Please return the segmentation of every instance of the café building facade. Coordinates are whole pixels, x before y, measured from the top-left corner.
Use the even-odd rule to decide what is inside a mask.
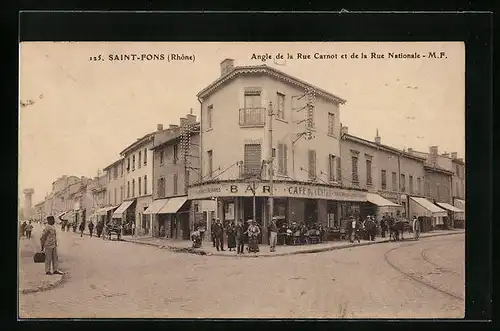
[[[277,216],[280,222],[323,222],[326,227],[338,221],[344,210],[349,210],[366,200],[366,192],[360,189],[343,188],[339,180],[341,165],[339,144],[340,136],[340,107],[345,100],[295,77],[266,65],[235,67],[232,59],[226,59],[221,64],[221,76],[197,94],[200,105],[200,172],[198,180],[188,188],[188,198],[192,200],[213,199],[217,202],[217,217],[224,221],[254,219],[262,226],[263,238],[267,238],[266,231],[272,201],[273,216]],[[208,221],[206,232],[210,233],[211,225]]]

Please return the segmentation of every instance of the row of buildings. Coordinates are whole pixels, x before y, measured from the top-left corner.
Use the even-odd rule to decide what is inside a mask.
[[[340,228],[341,220],[351,215],[381,215],[385,213],[417,215],[430,227],[463,226],[465,215],[465,163],[456,153],[440,154],[436,145],[427,152],[399,149],[383,144],[378,132],[372,141],[349,134],[348,128],[340,123],[340,108],[346,101],[326,91],[266,65],[235,67],[232,58],[221,62],[221,75],[198,93],[199,119],[191,113],[180,119],[180,123],[166,128],[159,124],[155,130],[139,138],[121,151],[115,162],[104,167],[104,175],[92,179],[64,177],[54,183],[66,180],[64,189],[57,188],[37,207],[47,215],[59,212],[86,210],[87,215],[108,220],[119,219],[125,226],[134,224],[137,234],[187,239],[194,228],[202,225],[210,233],[211,219],[218,217],[225,221],[254,218],[261,224],[264,232],[271,214],[287,222],[320,222],[329,228]]]

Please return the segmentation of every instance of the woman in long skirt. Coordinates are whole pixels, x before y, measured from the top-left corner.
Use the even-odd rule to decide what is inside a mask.
[[[228,242],[228,247],[229,251],[233,250],[234,251],[236,247],[236,233],[235,231],[236,229],[233,222],[229,225],[229,226],[227,230]]]
[[[260,233],[260,229],[259,228],[254,220],[249,220],[251,221],[251,223],[247,231],[248,236],[249,240],[249,252],[253,252],[255,253],[259,252],[258,241],[258,237]]]

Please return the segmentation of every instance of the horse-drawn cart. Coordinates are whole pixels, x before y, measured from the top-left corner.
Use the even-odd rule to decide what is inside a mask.
[[[121,239],[121,235],[122,229],[121,225],[117,223],[109,222],[111,223],[106,224],[105,228],[105,232],[103,236],[103,239],[107,239],[111,240],[113,234],[116,235],[116,240],[120,240]]]

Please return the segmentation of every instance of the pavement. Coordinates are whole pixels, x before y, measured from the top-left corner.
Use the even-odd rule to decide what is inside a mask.
[[[275,252],[270,252],[270,245],[259,245],[260,252],[256,253],[250,253],[246,252],[241,255],[237,255],[235,251],[228,251],[227,246],[227,241],[225,241],[225,251],[217,251],[211,242],[204,241],[201,248],[192,248],[191,241],[185,240],[178,240],[161,238],[122,236],[122,240],[128,242],[152,246],[177,252],[194,253],[192,254],[219,256],[236,257],[246,257],[250,258],[261,257],[271,257],[315,253],[323,252],[354,247],[364,246],[389,242],[389,238],[376,237],[375,241],[371,241],[363,240],[359,243],[350,243],[349,241],[341,240],[309,245],[278,245]],[[465,233],[463,229],[454,229],[450,230],[436,230],[431,232],[421,233],[421,238],[459,234]],[[405,233],[406,241],[413,241],[413,235]]]
[[[465,306],[463,299],[465,288],[465,234],[429,237],[419,241],[393,242],[317,253],[257,259],[216,256],[207,257],[194,254],[180,254],[166,249],[114,240],[110,241],[67,233],[58,232],[61,268],[68,271],[70,279],[54,289],[19,296],[19,318],[28,318],[333,318],[463,318]]]
[[[34,254],[40,251],[40,245],[39,236],[41,235],[42,229],[41,225],[36,224],[33,230],[31,239],[24,237],[21,238],[19,242],[19,279],[19,293],[24,294],[33,293],[52,289],[61,284],[64,280],[64,275],[45,275],[44,263],[34,263],[33,258]]]

